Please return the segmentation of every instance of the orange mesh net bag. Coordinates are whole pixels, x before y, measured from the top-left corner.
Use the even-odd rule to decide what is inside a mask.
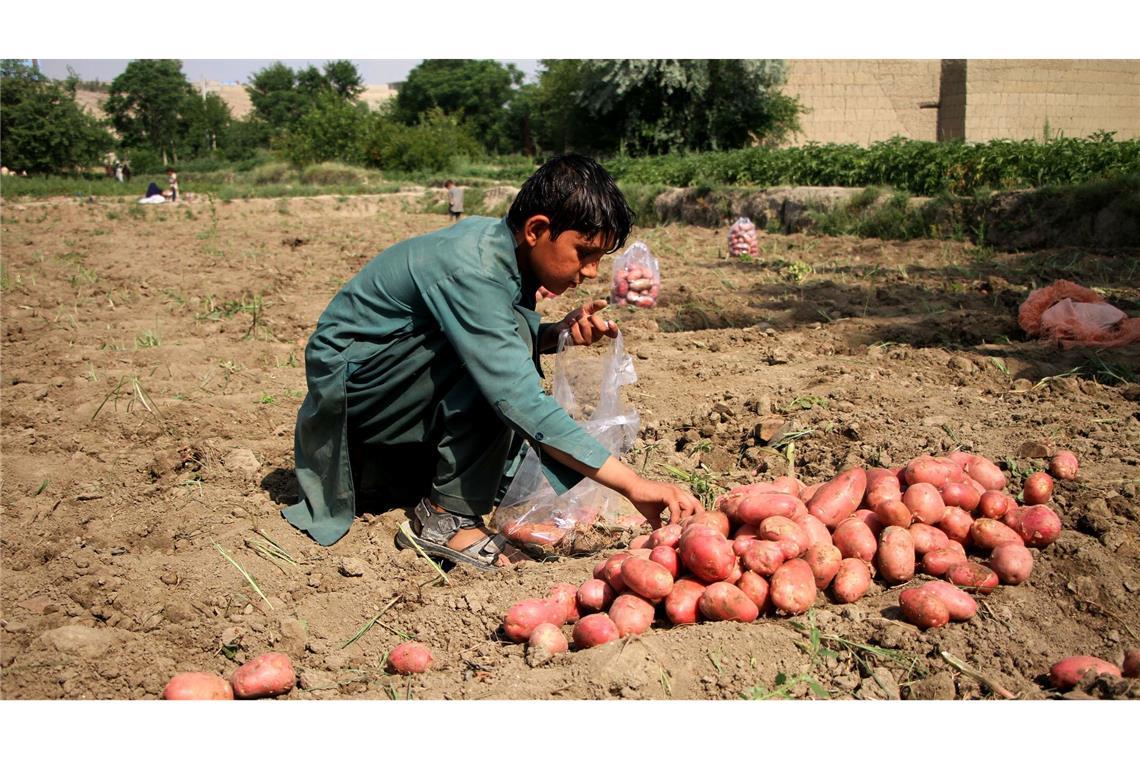
[[[1101,347],[1122,346],[1140,342],[1140,318],[1129,318],[1126,313],[1109,304],[1095,291],[1065,280],[1059,280],[1050,285],[1033,291],[1019,309],[1018,323],[1029,336],[1056,342],[1065,348],[1078,346]]]

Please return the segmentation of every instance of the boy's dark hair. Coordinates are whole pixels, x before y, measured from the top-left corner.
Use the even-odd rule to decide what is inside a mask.
[[[547,215],[551,221],[551,239],[569,229],[590,237],[600,233],[610,244],[609,252],[615,251],[623,246],[632,228],[633,212],[610,174],[597,162],[585,156],[571,154],[550,158],[525,182],[513,202],[507,215],[507,224],[514,231],[520,231],[528,218],[537,214]]]

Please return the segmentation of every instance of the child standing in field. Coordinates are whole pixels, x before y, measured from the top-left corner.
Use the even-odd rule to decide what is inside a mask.
[[[596,276],[601,258],[622,246],[632,227],[632,213],[609,173],[587,157],[565,156],[550,160],[525,182],[504,220],[475,216],[433,233],[398,243],[374,258],[331,300],[306,347],[307,395],[299,411],[295,435],[296,470],[302,500],[282,511],[289,522],[326,546],[342,538],[355,516],[358,484],[370,478],[380,484],[382,506],[416,504],[410,526],[414,539],[396,534],[402,547],[413,541],[429,555],[485,568],[523,559],[521,551],[485,525],[507,469],[525,440],[540,453],[545,477],[560,494],[586,476],[624,495],[656,528],[665,510],[673,522],[700,509],[700,502],[682,487],[643,479],[588,434],[540,386],[539,353],[555,352],[560,332],[567,329],[576,346],[617,335],[617,326],[597,314],[607,303],[600,299],[573,310],[559,322],[543,324],[534,309],[539,286],[559,295]]]
[[[453,223],[459,220],[463,212],[463,189],[458,186],[450,179],[445,182],[445,186],[447,193],[449,208],[449,214]]]
[[[168,180],[169,184],[168,188],[169,192],[169,199],[172,203],[178,201],[179,189],[177,174],[173,168],[167,168],[166,172],[168,176]]]

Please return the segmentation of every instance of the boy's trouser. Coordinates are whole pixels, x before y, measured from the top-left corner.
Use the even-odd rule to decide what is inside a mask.
[[[400,388],[385,387],[385,376],[366,364],[353,366],[346,383],[348,402],[348,440],[358,506],[366,510],[371,502],[382,508],[408,505],[427,495],[432,502],[452,512],[469,516],[483,516],[493,508],[505,470],[519,457],[523,440],[498,416],[457,357],[450,361],[439,361]],[[531,335],[523,316],[516,313],[522,337],[532,346]]]

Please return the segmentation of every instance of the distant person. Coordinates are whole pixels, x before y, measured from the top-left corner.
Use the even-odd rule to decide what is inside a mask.
[[[153,181],[148,184],[144,197],[139,199],[138,203],[151,204],[164,203],[166,200],[166,194],[170,191],[164,191]]]
[[[130,167],[129,162],[123,162],[123,175],[126,182],[130,181],[132,175]]]
[[[172,202],[177,202],[179,193],[179,188],[177,174],[173,167],[168,167],[166,171],[168,178],[169,184],[168,199]]]
[[[463,189],[457,186],[451,179],[446,181],[444,186],[447,192],[449,207],[449,214],[452,222],[458,221],[463,213]]]
[[[114,176],[115,180],[121,183],[125,182],[124,175],[124,168],[122,162],[117,160],[114,165]]]

